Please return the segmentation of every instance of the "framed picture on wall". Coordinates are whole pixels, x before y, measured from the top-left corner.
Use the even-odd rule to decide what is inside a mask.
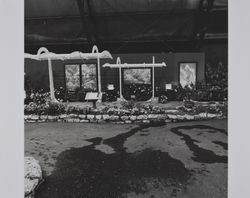
[[[197,62],[182,62],[180,63],[179,64],[179,83],[180,83],[182,87],[189,86],[192,84],[194,85],[196,84],[197,76]]]
[[[125,68],[127,69],[123,69],[123,81],[125,85],[135,84],[146,85],[150,85],[152,80],[151,77],[151,68],[137,68],[129,69]]]
[[[65,73],[66,85],[66,89],[69,91],[75,91],[76,89],[76,88],[80,87],[80,77],[79,64],[71,64],[69,65],[65,65]]]
[[[94,91],[98,90],[97,89],[97,73],[96,64],[82,64],[81,67],[81,87],[85,88],[86,89],[90,89]]]

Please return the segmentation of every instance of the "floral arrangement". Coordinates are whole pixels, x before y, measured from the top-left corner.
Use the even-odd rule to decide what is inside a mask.
[[[58,98],[59,102],[52,102],[50,98],[50,93],[48,92],[42,92],[42,90],[39,90],[41,91],[35,93],[33,92],[28,96],[27,96],[29,99],[29,103],[24,105],[24,113],[27,114],[47,115],[57,115],[61,114],[65,112],[65,105],[61,102],[63,101],[59,99]]]
[[[152,87],[151,85],[137,84],[133,84],[129,85],[124,85],[123,90],[123,95],[125,99],[129,100],[133,99],[137,101],[144,101],[149,100],[152,96]]]

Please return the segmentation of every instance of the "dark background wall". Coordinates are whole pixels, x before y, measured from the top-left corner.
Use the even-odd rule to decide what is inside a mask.
[[[107,63],[116,63],[116,58],[120,57],[122,63],[152,63],[152,56],[155,56],[155,62],[158,63],[165,62],[168,67],[162,68],[155,68],[155,86],[164,87],[166,83],[172,83],[177,84],[179,80],[179,62],[197,62],[197,80],[200,81],[204,80],[205,60],[205,53],[145,53],[143,54],[113,54],[113,60],[110,59],[106,60],[101,60],[101,65]],[[47,91],[49,90],[48,65],[48,61],[40,61],[25,59],[25,74],[29,77],[31,82],[32,88],[37,89],[43,89]],[[65,65],[70,64],[95,63],[96,61],[71,60],[69,61],[52,61],[53,68],[53,72],[54,82],[55,88],[65,87]],[[101,79],[102,89],[103,91],[108,84],[114,84],[117,90],[119,86],[119,76],[118,69],[103,68],[102,66],[101,71]]]

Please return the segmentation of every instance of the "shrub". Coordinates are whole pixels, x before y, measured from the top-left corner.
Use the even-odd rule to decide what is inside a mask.
[[[33,102],[30,102],[30,103],[24,106],[24,114],[26,115],[33,114],[37,113],[37,109],[38,109],[37,105]]]
[[[53,115],[59,115],[65,113],[65,105],[61,103],[49,101],[48,102],[45,106],[44,110],[44,114]]]
[[[28,97],[29,97],[30,102],[24,106],[24,114],[29,114],[46,115],[44,114],[53,115],[58,115],[64,113],[65,113],[65,105],[60,102],[52,102],[50,98],[50,93],[48,92],[42,93],[42,89],[41,91],[35,93],[31,93]]]
[[[159,98],[159,103],[166,104],[168,100],[167,96],[163,95],[162,94]]]
[[[121,107],[124,109],[133,109],[135,106],[135,102],[131,100],[129,101],[121,101]]]

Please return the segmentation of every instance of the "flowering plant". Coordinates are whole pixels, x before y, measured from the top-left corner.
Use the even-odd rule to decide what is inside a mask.
[[[30,102],[24,106],[24,114],[29,114],[46,115],[58,115],[65,112],[65,105],[61,103],[62,101],[63,100],[59,100],[59,102],[55,102],[51,101],[49,92],[44,92],[41,91],[37,92],[31,92],[30,97],[29,95],[30,101]]]

